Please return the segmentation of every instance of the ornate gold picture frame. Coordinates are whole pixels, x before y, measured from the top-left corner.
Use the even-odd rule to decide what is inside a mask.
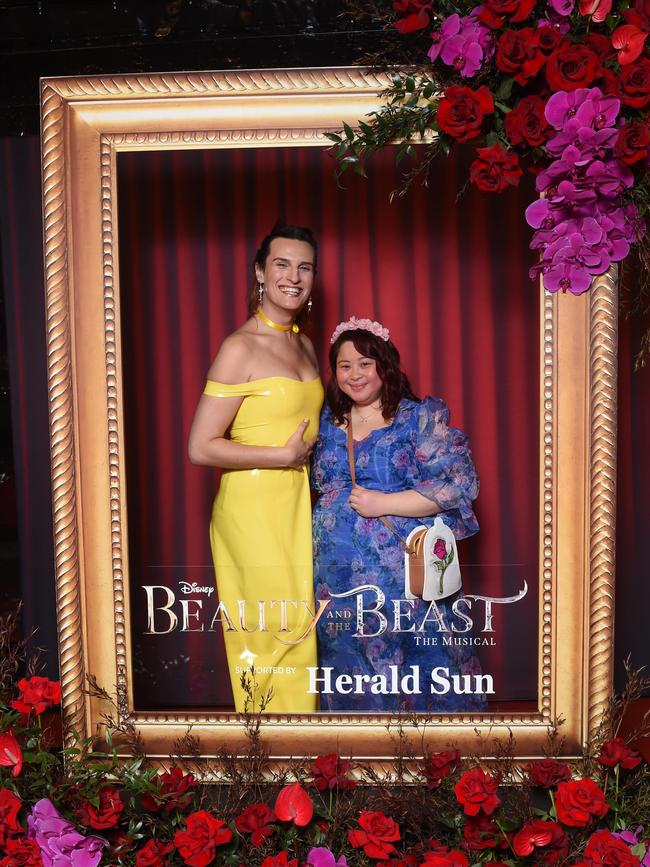
[[[60,658],[64,717],[82,736],[101,732],[102,700],[84,692],[87,673],[119,694],[119,708],[142,733],[149,756],[164,759],[189,725],[213,749],[240,750],[245,734],[235,713],[135,712],[130,697],[129,584],[120,333],[119,245],[117,241],[116,156],[120,151],[236,147],[328,146],[324,135],[377,109],[385,80],[361,68],[175,74],[43,80],[42,85],[43,192],[52,474]],[[436,743],[455,743],[464,753],[477,751],[476,728],[484,735],[480,748],[489,756],[493,740],[514,731],[520,757],[542,755],[548,729],[561,714],[567,755],[576,754],[597,725],[611,688],[613,612],[617,315],[615,274],[599,277],[592,291],[578,298],[540,294],[539,590],[537,711],[531,713],[436,717],[434,726],[406,727],[415,751],[422,750],[422,730],[435,731]],[[395,753],[386,716],[316,714],[266,717],[262,731],[274,759],[334,752],[380,763]]]

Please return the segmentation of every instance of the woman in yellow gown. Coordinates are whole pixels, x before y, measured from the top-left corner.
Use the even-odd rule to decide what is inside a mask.
[[[315,630],[311,626],[315,614],[308,459],[318,433],[318,420],[324,394],[310,340],[300,332],[296,320],[310,299],[316,269],[317,245],[309,229],[279,224],[263,241],[255,259],[256,286],[250,298],[251,317],[224,341],[208,372],[207,385],[197,407],[190,435],[189,451],[191,462],[224,469],[212,513],[210,535],[230,679],[237,711],[261,709],[271,713],[311,712],[317,710],[317,696],[309,692],[309,667],[317,666]],[[249,681],[248,689],[242,686],[242,676]]]

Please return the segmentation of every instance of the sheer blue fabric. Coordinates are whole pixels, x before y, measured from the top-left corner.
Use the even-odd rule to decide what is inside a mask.
[[[399,539],[377,519],[365,519],[353,511],[348,501],[352,483],[348,464],[346,431],[335,426],[331,412],[326,406],[321,416],[320,435],[313,455],[312,482],[319,496],[313,515],[316,599],[332,599],[318,624],[321,709],[332,711],[393,711],[400,707],[408,710],[446,712],[485,709],[485,696],[472,690],[479,684],[480,666],[472,647],[472,633],[467,629],[468,606],[460,596],[436,603],[404,600],[403,549]],[[479,486],[467,439],[461,431],[449,426],[449,410],[440,398],[426,398],[420,403],[403,399],[390,426],[375,431],[354,446],[356,483],[369,489],[392,492],[415,489],[441,507],[443,518],[460,540],[479,531],[472,505]],[[389,518],[403,538],[418,525],[432,525],[434,518]],[[344,677],[336,690],[337,676],[352,675],[352,684]],[[339,600],[330,594],[353,593]],[[357,621],[359,604],[362,609],[361,623]]]

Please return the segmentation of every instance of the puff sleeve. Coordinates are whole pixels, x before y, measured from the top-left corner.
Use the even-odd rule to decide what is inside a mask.
[[[416,442],[415,455],[417,478],[414,488],[421,494],[436,503],[442,511],[441,516],[460,540],[478,532],[479,526],[471,503],[478,496],[479,482],[467,438],[461,430],[449,426],[449,409],[442,399],[427,397],[418,406],[416,416]]]

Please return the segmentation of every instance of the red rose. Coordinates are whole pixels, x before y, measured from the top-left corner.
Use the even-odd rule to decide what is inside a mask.
[[[427,756],[423,771],[427,781],[427,788],[431,790],[438,787],[443,779],[455,771],[460,763],[460,750],[451,750],[432,754]],[[440,558],[445,557],[446,551],[441,555],[437,553],[434,545],[434,553]],[[444,547],[444,541],[440,540],[442,544]]]
[[[524,825],[515,835],[512,842],[513,849],[516,854],[521,857],[525,857],[533,853],[536,848],[540,848],[548,846],[551,842],[553,838],[553,833],[552,826],[558,824],[541,820],[531,820]]]
[[[446,545],[443,539],[437,539],[434,545],[433,552],[437,558],[442,560],[446,557],[447,553]]]
[[[320,791],[337,789],[342,790],[348,790],[354,788],[356,784],[355,781],[346,777],[351,767],[351,763],[340,759],[336,754],[330,754],[325,756],[317,757],[311,765],[310,769],[313,776],[312,784]]]
[[[635,62],[624,67],[618,76],[617,83],[618,94],[622,103],[633,108],[644,108],[650,101],[650,60],[644,56]]]
[[[561,90],[570,91],[589,86],[593,81],[597,74],[599,64],[597,55],[589,48],[582,45],[569,43],[560,46],[549,57],[546,64],[546,79],[552,90]]]
[[[552,758],[538,760],[530,763],[527,769],[529,778],[532,785],[542,787],[548,789],[562,782],[570,779],[571,773],[569,766],[564,763]]]
[[[275,814],[272,809],[262,803],[256,803],[245,808],[243,812],[235,818],[235,825],[240,834],[251,833],[251,842],[253,846],[258,846],[262,845],[265,839],[273,834],[276,830],[270,823],[274,822],[276,818]]]
[[[430,20],[430,13],[432,6],[432,0],[394,0],[393,5],[394,9],[405,16],[397,20],[394,25],[397,30],[403,34],[426,28],[429,24]]]
[[[422,863],[421,867],[469,867],[469,862],[466,856],[458,850],[451,850],[444,853],[440,851],[425,853],[425,859]]]
[[[626,865],[633,867],[640,864],[639,858],[635,856],[623,841],[615,837],[608,830],[601,830],[594,833],[586,845],[581,865],[585,867],[601,867],[606,864],[610,867],[616,867]]]
[[[628,165],[631,165],[639,161],[647,159],[648,153],[648,147],[650,144],[650,129],[647,121],[638,121],[625,124],[620,128],[618,138],[615,147],[615,154],[618,160]]]
[[[61,697],[61,687],[58,681],[50,681],[44,677],[34,676],[29,679],[22,678],[17,684],[21,694],[20,698],[11,702],[11,706],[23,713],[29,714],[33,711],[38,716],[47,709],[60,703]]]
[[[310,797],[303,787],[298,783],[283,787],[278,794],[275,805],[275,813],[278,819],[282,821],[292,822],[298,826],[307,826],[313,817],[313,805]]]
[[[592,779],[586,778],[578,780],[559,783],[555,798],[558,820],[566,825],[576,827],[584,827],[597,818],[602,818],[608,811],[609,807],[602,791]]]
[[[504,124],[507,137],[513,145],[525,144],[534,147],[542,145],[551,132],[551,128],[547,122],[544,114],[545,102],[538,96],[532,95],[522,98],[513,109],[505,115]]]
[[[629,748],[622,739],[617,737],[603,743],[598,760],[600,764],[606,767],[613,767],[618,764],[625,769],[631,769],[637,767],[643,759],[639,753]],[[649,139],[647,126],[645,129],[645,144],[646,150]]]
[[[496,64],[499,69],[515,79],[520,84],[524,85],[531,78],[537,74],[546,61],[544,54],[540,51],[538,40],[538,31],[531,28],[524,28],[520,30],[507,30],[501,36],[497,45],[496,58]]]
[[[481,86],[476,92],[465,86],[451,85],[445,92],[439,104],[436,117],[438,126],[441,130],[459,141],[466,141],[479,135],[484,115],[493,112],[494,108],[492,95],[487,87]]]
[[[260,867],[299,867],[299,863],[297,859],[288,860],[288,855],[286,851],[283,851],[276,855],[267,856],[262,863]]]
[[[601,70],[604,63],[613,53],[613,47],[610,40],[605,35],[594,33],[588,33],[586,40],[586,45],[597,55],[599,67]]]
[[[487,815],[491,815],[501,802],[495,793],[500,782],[491,775],[486,773],[480,768],[476,768],[465,773],[455,786],[455,791],[458,802],[463,806],[465,814],[475,816],[481,811]]]
[[[227,844],[232,839],[232,832],[222,820],[218,820],[207,811],[198,811],[188,816],[186,822],[186,831],[177,831],[174,837],[174,843],[185,863],[195,867],[204,867],[216,858],[216,847]]]
[[[387,859],[397,849],[392,843],[400,839],[400,832],[397,823],[391,818],[378,811],[362,811],[358,820],[362,830],[348,830],[348,840],[354,848],[363,848],[366,855],[374,859]]]
[[[136,853],[135,862],[136,867],[166,867],[168,860],[166,856],[170,854],[174,848],[172,843],[165,843],[159,840],[151,839]]]
[[[21,801],[16,795],[6,788],[0,788],[0,848],[4,848],[9,838],[15,835],[23,833],[23,829],[19,822],[17,817],[22,805]]]
[[[509,185],[517,186],[522,173],[518,156],[514,153],[506,151],[500,144],[495,144],[489,147],[477,149],[478,158],[471,163],[470,170],[470,180],[479,189],[486,192],[494,192],[499,193],[505,190]]]
[[[550,55],[564,40],[564,36],[555,27],[549,26],[542,26],[537,29],[537,39],[540,50],[544,55]]]
[[[467,848],[479,851],[484,849],[496,847],[501,842],[501,837],[499,829],[495,822],[482,812],[475,816],[468,816],[464,827],[463,834],[465,842]]]
[[[1,867],[42,867],[43,863],[40,847],[35,840],[24,838],[17,839],[8,839],[6,847],[7,856],[0,860]]]
[[[104,787],[99,793],[99,805],[95,806],[85,797],[76,812],[80,822],[85,826],[96,829],[105,829],[117,826],[124,807],[117,789],[110,787]]]
[[[184,774],[178,766],[160,775],[160,788],[158,792],[145,794],[142,799],[142,803],[145,808],[153,812],[179,810],[184,810],[189,806],[192,800],[192,790],[198,785],[192,773]]]
[[[478,15],[479,20],[486,25],[494,29],[499,29],[507,21],[514,23],[524,21],[530,16],[535,4],[535,0],[485,0]]]
[[[0,766],[9,767],[13,767],[12,774],[15,777],[19,775],[22,769],[23,759],[22,751],[20,745],[10,729],[9,731],[0,734]]]

